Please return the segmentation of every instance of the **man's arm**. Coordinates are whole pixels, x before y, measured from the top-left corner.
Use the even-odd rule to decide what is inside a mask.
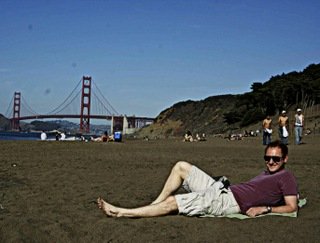
[[[271,211],[268,212],[268,208],[267,206],[251,207],[251,208],[247,210],[246,214],[251,217],[254,217],[262,214],[269,213],[291,213],[297,211],[298,207],[297,202],[297,196],[293,195],[289,195],[291,196],[284,196],[285,204],[284,206],[271,207]]]

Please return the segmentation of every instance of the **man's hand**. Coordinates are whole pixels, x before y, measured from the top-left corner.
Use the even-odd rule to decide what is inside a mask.
[[[268,209],[267,211],[267,207],[263,206],[259,206],[261,207],[252,207],[247,210],[246,214],[250,217],[254,217],[262,214],[267,213]]]
[[[294,212],[298,210],[297,200],[298,200],[296,195],[292,195],[288,196],[284,196],[285,204],[285,205],[275,207],[274,205],[272,208],[272,213],[290,213]],[[260,206],[256,207],[252,207],[247,210],[246,214],[250,217],[254,217],[268,212],[267,206]]]

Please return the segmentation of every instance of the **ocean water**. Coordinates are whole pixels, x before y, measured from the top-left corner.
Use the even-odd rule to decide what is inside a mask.
[[[32,132],[0,132],[0,140],[40,140],[40,133]]]
[[[41,132],[6,132],[0,131],[0,140],[41,140]],[[65,141],[81,141],[84,139],[81,139],[81,135],[77,134],[67,134]],[[56,141],[56,133],[54,132],[47,132],[47,140],[50,141]],[[82,137],[86,140],[90,140],[90,139],[92,135],[83,135]]]

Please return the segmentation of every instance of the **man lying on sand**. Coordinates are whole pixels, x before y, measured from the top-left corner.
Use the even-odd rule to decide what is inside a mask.
[[[240,213],[253,217],[263,214],[270,213],[289,213],[297,211],[298,189],[296,180],[292,173],[285,169],[285,165],[288,160],[288,149],[286,145],[281,144],[278,140],[267,145],[264,158],[266,166],[266,170],[254,178],[247,182],[230,186],[226,185],[226,176],[219,180],[214,179],[198,168],[190,163],[181,161],[176,163],[171,172],[160,194],[155,201],[148,205],[136,208],[123,208],[112,205],[104,200],[100,196],[97,200],[98,206],[107,216],[116,217],[150,217],[167,215],[177,213],[189,216],[202,216],[207,215],[220,216],[224,216],[229,214]],[[174,195],[172,194],[182,185],[189,193]]]

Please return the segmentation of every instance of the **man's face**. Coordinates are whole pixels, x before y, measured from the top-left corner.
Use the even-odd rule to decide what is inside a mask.
[[[277,147],[273,148],[268,148],[265,155],[265,161],[267,168],[271,174],[272,173],[277,172],[278,170],[282,168],[282,167],[287,161],[288,157],[282,158],[282,156],[281,149]]]

